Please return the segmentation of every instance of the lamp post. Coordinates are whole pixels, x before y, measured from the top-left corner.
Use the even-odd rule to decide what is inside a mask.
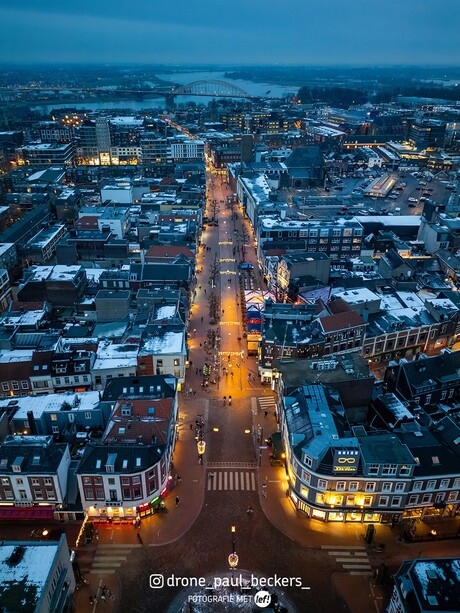
[[[204,425],[203,416],[199,413],[196,420],[196,434],[195,438],[197,441],[197,447],[199,463],[203,465],[203,456],[205,452],[206,448],[206,443],[204,439],[205,434],[212,431],[217,432],[219,431],[219,428],[215,427],[205,432],[204,429]]]
[[[228,556],[228,560],[230,568],[230,570],[234,571],[237,567],[239,559],[237,554],[236,553],[236,526],[232,525],[231,529],[232,537],[232,553]]]

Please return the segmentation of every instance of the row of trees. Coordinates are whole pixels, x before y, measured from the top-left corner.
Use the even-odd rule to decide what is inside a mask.
[[[335,87],[330,88],[326,87],[312,87],[304,86],[298,91],[297,98],[303,103],[312,103],[321,102],[344,108],[348,108],[349,106],[362,104],[368,101],[376,103],[389,103],[399,96],[426,98],[441,99],[452,101],[460,101],[460,87],[450,87],[422,86],[408,85],[389,89],[384,89],[370,94],[356,89]]]
[[[368,100],[368,95],[364,92],[356,89],[335,87],[312,87],[304,86],[298,90],[297,98],[303,103],[309,103],[322,102],[341,107],[348,107],[352,105],[363,104]]]

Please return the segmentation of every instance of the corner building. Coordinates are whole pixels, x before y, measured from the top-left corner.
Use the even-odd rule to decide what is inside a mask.
[[[406,518],[430,515],[453,516],[458,512],[460,481],[458,477],[460,464],[459,454],[454,452],[456,438],[449,443],[451,436],[458,436],[458,427],[448,418],[440,433],[449,432],[449,440],[437,439],[437,444],[430,447],[430,457],[420,452],[420,443],[425,435],[435,439],[432,432],[427,432],[417,420],[404,420],[398,430],[370,429],[363,425],[349,426],[340,400],[321,385],[298,386],[282,398],[279,418],[286,458],[289,484],[288,494],[296,508],[312,518],[330,522],[353,522],[396,523]]]

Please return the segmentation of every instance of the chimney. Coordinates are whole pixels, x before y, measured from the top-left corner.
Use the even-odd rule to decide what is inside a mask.
[[[35,419],[33,413],[33,411],[28,411],[27,414],[27,418],[29,425],[30,434],[32,435],[36,435],[38,434]]]

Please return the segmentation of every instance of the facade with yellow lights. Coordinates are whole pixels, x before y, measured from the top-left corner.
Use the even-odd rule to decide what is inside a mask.
[[[145,516],[151,514],[168,492],[171,481],[171,459],[177,436],[177,423],[178,409],[176,389],[178,384],[174,378],[157,376],[132,379],[133,383],[124,383],[126,391],[113,405],[113,410],[101,443],[96,445],[88,445],[77,472],[77,479],[84,511],[90,519],[99,519],[116,522]],[[128,377],[119,380],[129,382]]]
[[[401,431],[369,429],[364,426],[349,426],[342,405],[319,384],[297,388],[284,397],[280,409],[280,422],[289,482],[289,496],[296,508],[311,518],[329,522],[351,522],[396,523],[408,518],[430,515],[447,517],[454,516],[458,512],[460,495],[460,457],[458,452],[449,465],[445,460],[449,451],[444,441],[439,441],[434,452],[432,439],[426,451],[417,444],[430,435],[414,421],[409,425],[401,424]]]

